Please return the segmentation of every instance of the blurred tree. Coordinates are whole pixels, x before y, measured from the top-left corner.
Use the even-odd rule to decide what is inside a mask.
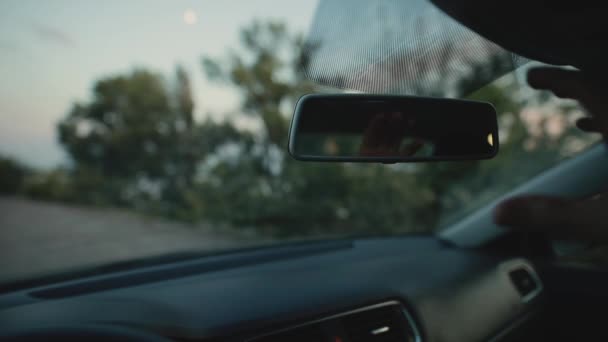
[[[379,166],[359,166],[336,164],[316,164],[295,162],[284,153],[287,140],[288,120],[298,98],[307,93],[324,90],[306,78],[306,69],[316,46],[305,44],[301,36],[291,34],[282,23],[255,21],[241,31],[242,51],[232,52],[222,59],[203,58],[203,68],[210,79],[229,84],[242,94],[241,112],[261,120],[264,128],[262,151],[258,158],[241,158],[237,168],[220,165],[213,171],[222,181],[222,192],[216,191],[217,203],[229,203],[217,216],[241,225],[253,225],[280,235],[308,235],[348,233],[352,234],[397,232],[406,229],[415,230],[434,225],[436,218],[432,213],[434,209],[428,202],[437,201],[425,188],[418,186],[414,175]]]
[[[93,100],[87,104],[76,103],[66,118],[59,122],[58,127],[60,141],[64,146],[77,166],[87,166],[100,170],[104,176],[111,178],[133,178],[139,175],[152,178],[158,178],[174,172],[174,166],[169,163],[170,156],[165,152],[173,150],[175,133],[184,125],[183,118],[172,110],[169,96],[162,79],[159,75],[143,70],[136,70],[131,75],[110,77],[99,81],[93,86]]]
[[[454,217],[471,211],[552,164],[588,143],[562,127],[565,116],[574,111],[555,107],[553,117],[560,116],[560,122],[550,122],[547,116],[530,109],[546,105],[547,99],[522,97],[513,76],[509,75],[480,89],[475,85],[486,84],[509,70],[510,55],[498,54],[479,65],[475,65],[448,90],[428,83],[418,91],[444,97],[450,91],[458,96],[492,102],[499,114],[501,146],[499,156],[492,160],[484,161],[397,165],[362,165],[331,163],[302,163],[294,161],[285,153],[289,117],[298,98],[305,93],[326,91],[306,78],[311,57],[319,46],[304,43],[302,36],[289,32],[283,23],[255,21],[241,30],[241,49],[232,51],[222,58],[202,58],[203,69],[209,79],[231,87],[241,94],[239,113],[222,123],[195,120],[191,85],[187,72],[179,66],[171,82],[166,82],[160,75],[140,69],[129,74],[104,78],[94,84],[92,99],[87,103],[77,103],[58,125],[59,139],[72,158],[73,167],[30,178],[25,187],[31,196],[105,205],[123,205],[182,220],[204,219],[222,221],[280,236],[306,236],[429,232]],[[262,129],[239,130],[234,124],[245,117],[256,119]],[[443,53],[448,57],[452,47],[446,46]]]
[[[239,201],[219,215],[241,225],[273,227],[278,234],[359,233],[380,232],[430,231],[454,215],[468,212],[514,186],[562,158],[559,145],[540,136],[536,142],[539,149],[526,152],[524,145],[529,136],[528,128],[519,115],[524,108],[533,104],[527,99],[518,98],[518,87],[512,74],[513,60],[509,53],[488,51],[488,58],[478,63],[474,63],[454,82],[445,82],[450,75],[436,71],[437,66],[422,65],[420,70],[440,76],[435,83],[426,83],[416,92],[438,96],[453,95],[491,102],[496,107],[501,123],[501,156],[489,161],[456,162],[393,166],[298,163],[283,154],[287,133],[287,121],[296,98],[308,92],[323,90],[305,78],[306,69],[317,46],[305,45],[300,37],[291,35],[282,24],[273,22],[263,23],[256,21],[241,31],[243,50],[229,53],[222,61],[208,58],[202,60],[208,78],[233,85],[242,95],[242,111],[248,115],[259,118],[264,124],[267,147],[264,158],[275,155],[274,163],[280,165],[279,172],[270,172],[240,179],[230,197]],[[218,177],[225,180],[238,178],[231,172],[239,168],[217,167]],[[446,60],[437,62],[441,70],[448,68],[452,45],[446,44],[441,51]],[[493,82],[495,78],[503,75],[500,82]],[[248,167],[244,169],[256,172],[256,168]],[[242,193],[235,189],[248,189]]]
[[[193,202],[189,193],[199,163],[218,146],[241,135],[233,126],[226,124],[217,124],[211,121],[196,124],[193,116],[194,106],[188,74],[179,66],[176,71],[175,86],[170,88],[160,75],[141,69],[136,70],[129,74],[109,77],[98,81],[94,86],[92,100],[88,103],[76,103],[68,114],[58,125],[59,139],[71,157],[74,164],[72,186],[87,191],[78,192],[85,202],[103,203],[146,206],[155,199],[162,204],[152,206],[161,213],[172,215],[179,211],[188,210]]]
[[[204,71],[210,79],[229,83],[235,86],[242,95],[243,101],[241,106],[243,113],[260,118],[264,125],[266,137],[270,143],[281,146],[285,145],[289,113],[285,109],[291,110],[294,103],[304,93],[311,92],[314,88],[313,84],[303,76],[303,66],[306,62],[305,58],[310,47],[305,45],[304,41],[300,35],[291,34],[283,23],[272,21],[267,22],[256,21],[241,30],[241,41],[244,51],[232,52],[220,60],[204,57],[203,62]]]
[[[9,195],[14,195],[19,193],[22,189],[25,178],[29,174],[29,170],[18,162],[10,158],[0,157],[0,194]]]
[[[31,198],[39,200],[57,200],[75,202],[75,203],[82,202],[84,198],[93,195],[93,193],[89,193],[83,194],[84,196],[78,198],[74,197],[73,189],[72,185],[74,180],[70,174],[61,169],[58,169],[47,172],[41,172],[30,175],[26,180],[24,184],[24,194]],[[95,203],[92,201],[87,201],[87,203]]]

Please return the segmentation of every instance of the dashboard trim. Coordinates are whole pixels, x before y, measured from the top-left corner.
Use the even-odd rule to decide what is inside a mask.
[[[247,342],[254,342],[260,339],[277,334],[304,327],[330,320],[358,313],[388,306],[399,305],[405,318],[411,329],[414,336],[413,342],[422,342],[422,337],[419,329],[411,314],[407,309],[404,304],[396,300],[390,300],[384,302],[336,314],[294,325],[250,338],[245,340]]]

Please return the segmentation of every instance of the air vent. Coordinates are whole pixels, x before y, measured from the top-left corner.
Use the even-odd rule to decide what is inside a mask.
[[[509,276],[514,286],[522,297],[523,301],[528,301],[535,297],[542,290],[542,286],[540,280],[536,274],[531,270],[526,267],[520,266],[509,271]]]
[[[411,325],[401,306],[394,305],[372,309],[345,316],[342,320],[343,327],[348,341],[355,342],[388,342],[415,341],[416,334],[414,329]]]
[[[421,338],[418,330],[410,314],[401,304],[395,301],[391,301],[312,321],[270,333],[250,340],[257,342],[291,341],[314,342],[329,341],[337,342],[420,342]]]

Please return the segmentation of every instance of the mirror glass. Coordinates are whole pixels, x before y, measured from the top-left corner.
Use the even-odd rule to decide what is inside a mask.
[[[492,157],[498,152],[498,139],[495,107],[487,103],[473,101],[417,97],[360,95],[307,95],[298,102],[291,125],[289,145],[289,151],[296,159],[326,161],[356,161],[403,162],[411,161],[483,159]]]

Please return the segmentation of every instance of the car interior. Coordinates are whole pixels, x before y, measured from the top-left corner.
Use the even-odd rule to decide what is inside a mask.
[[[15,341],[52,340],[187,341],[296,341],[317,342],[412,341],[603,341],[608,339],[603,312],[608,303],[608,274],[605,268],[567,258],[573,252],[587,249],[588,243],[557,241],[540,233],[506,229],[494,223],[494,209],[502,200],[523,194],[538,194],[577,198],[592,196],[608,189],[608,148],[600,141],[579,154],[560,162],[494,198],[485,201],[482,206],[436,233],[416,233],[312,239],[208,253],[182,255],[150,261],[137,267],[128,262],[118,263],[94,272],[83,271],[15,282],[0,286],[0,340]],[[573,15],[588,16],[595,3],[565,1],[559,6],[551,2],[531,1],[538,6],[508,1],[489,3],[475,0],[435,1],[426,5],[434,6],[486,38],[524,57],[543,62],[584,68],[601,57],[597,49],[579,54],[572,51],[586,45],[585,38],[595,47],[606,42],[606,25],[589,25],[589,30],[573,30],[564,45],[555,42],[561,32],[522,35],[520,30],[550,30],[555,18],[548,14],[540,20],[534,14],[552,7],[561,19],[573,8]],[[506,18],[522,13],[521,25],[512,30],[496,30]],[[332,8],[330,4],[351,5],[346,1],[322,1],[317,8]],[[301,163],[320,163],[318,158],[300,158],[289,151]],[[392,157],[378,162],[399,163],[407,161]],[[490,158],[503,151],[491,144]],[[293,119],[290,138],[294,139],[297,121]],[[362,87],[360,94],[373,93],[373,89]],[[330,65],[336,56],[323,56]],[[499,121],[495,141],[503,123]],[[319,82],[330,84],[335,81],[326,79]],[[329,122],[320,118],[317,125]]]
[[[0,297],[3,338],[19,340],[59,338],[143,340],[260,341],[435,341],[603,340],[606,336],[599,312],[606,303],[604,270],[577,265],[560,263],[548,241],[530,236],[502,234],[486,220],[490,214],[486,212],[461,225],[445,231],[439,236],[411,236],[296,243],[292,245],[248,250],[112,273],[6,292]],[[606,181],[594,174],[608,172],[608,152],[604,146],[597,146],[584,154],[536,178],[515,191],[549,191],[562,194],[601,189]],[[589,184],[568,184],[572,172],[588,175]]]

